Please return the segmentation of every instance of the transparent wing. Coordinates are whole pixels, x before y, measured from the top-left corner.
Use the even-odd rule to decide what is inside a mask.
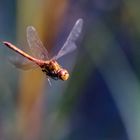
[[[19,60],[18,56],[17,58],[9,58],[9,62],[11,63],[17,68],[24,70],[28,70],[39,67],[34,63],[29,61],[27,61]]]
[[[60,50],[57,55],[52,58],[54,59],[58,59],[63,56],[66,55],[66,54],[71,52],[74,51],[77,47],[75,43],[75,42],[79,36],[82,30],[83,24],[83,19],[78,19],[75,24],[70,33],[66,41],[63,46]]]
[[[35,57],[39,59],[45,60],[48,59],[48,51],[47,50],[43,45],[37,33],[36,29],[32,26],[28,26],[27,29],[27,40],[30,48],[34,56]]]

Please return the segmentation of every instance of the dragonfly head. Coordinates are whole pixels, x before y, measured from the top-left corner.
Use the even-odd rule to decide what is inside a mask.
[[[58,77],[62,80],[64,81],[68,79],[69,78],[69,74],[68,71],[64,69],[60,69],[58,72]]]

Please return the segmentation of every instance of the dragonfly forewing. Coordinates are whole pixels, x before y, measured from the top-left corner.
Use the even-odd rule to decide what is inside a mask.
[[[39,58],[37,59],[48,60],[49,59],[48,56],[48,52],[46,48],[45,48],[38,35],[36,29],[32,26],[28,26],[27,29],[27,40],[30,48],[34,57]]]
[[[57,59],[56,60],[65,55],[68,53],[72,52],[73,51],[77,48],[77,46],[75,42],[78,38],[82,30],[83,24],[83,19],[78,19],[75,24],[70,33],[66,41],[63,46],[60,50],[57,55],[53,57],[53,59]]]

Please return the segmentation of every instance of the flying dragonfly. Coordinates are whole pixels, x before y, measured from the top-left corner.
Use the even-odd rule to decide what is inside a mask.
[[[12,61],[12,62],[16,67],[24,70],[28,70],[33,68],[37,66],[39,66],[42,70],[47,76],[49,82],[49,77],[53,79],[58,80],[59,79],[64,81],[68,79],[69,77],[69,72],[60,65],[57,61],[58,59],[67,54],[75,50],[77,47],[76,43],[75,43],[80,34],[82,30],[83,24],[83,19],[79,18],[76,22],[67,38],[67,39],[62,47],[59,51],[57,55],[56,55],[50,59],[49,59],[47,50],[43,45],[43,44],[40,39],[35,28],[32,26],[28,26],[27,29],[27,41],[30,48],[33,54],[33,56],[30,55],[21,50],[11,43],[6,41],[3,41],[3,44],[7,46],[9,48],[13,50],[24,57],[30,61],[22,63],[17,61]]]

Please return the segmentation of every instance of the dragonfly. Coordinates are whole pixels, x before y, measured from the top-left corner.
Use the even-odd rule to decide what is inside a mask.
[[[68,80],[69,76],[69,72],[58,63],[57,60],[63,56],[73,51],[77,48],[76,41],[78,38],[82,30],[83,24],[83,18],[82,20],[81,18],[77,20],[69,34],[64,44],[55,56],[50,59],[49,58],[47,49],[44,46],[40,39],[36,30],[33,26],[28,26],[26,31],[27,33],[27,41],[33,56],[30,55],[21,50],[11,43],[6,41],[1,42],[6,46],[19,54],[28,60],[28,61],[23,63],[16,61],[12,61],[13,64],[18,68],[25,70],[33,69],[34,67],[39,66],[46,75],[48,79],[51,78],[55,80],[59,80],[58,79],[65,81]]]

